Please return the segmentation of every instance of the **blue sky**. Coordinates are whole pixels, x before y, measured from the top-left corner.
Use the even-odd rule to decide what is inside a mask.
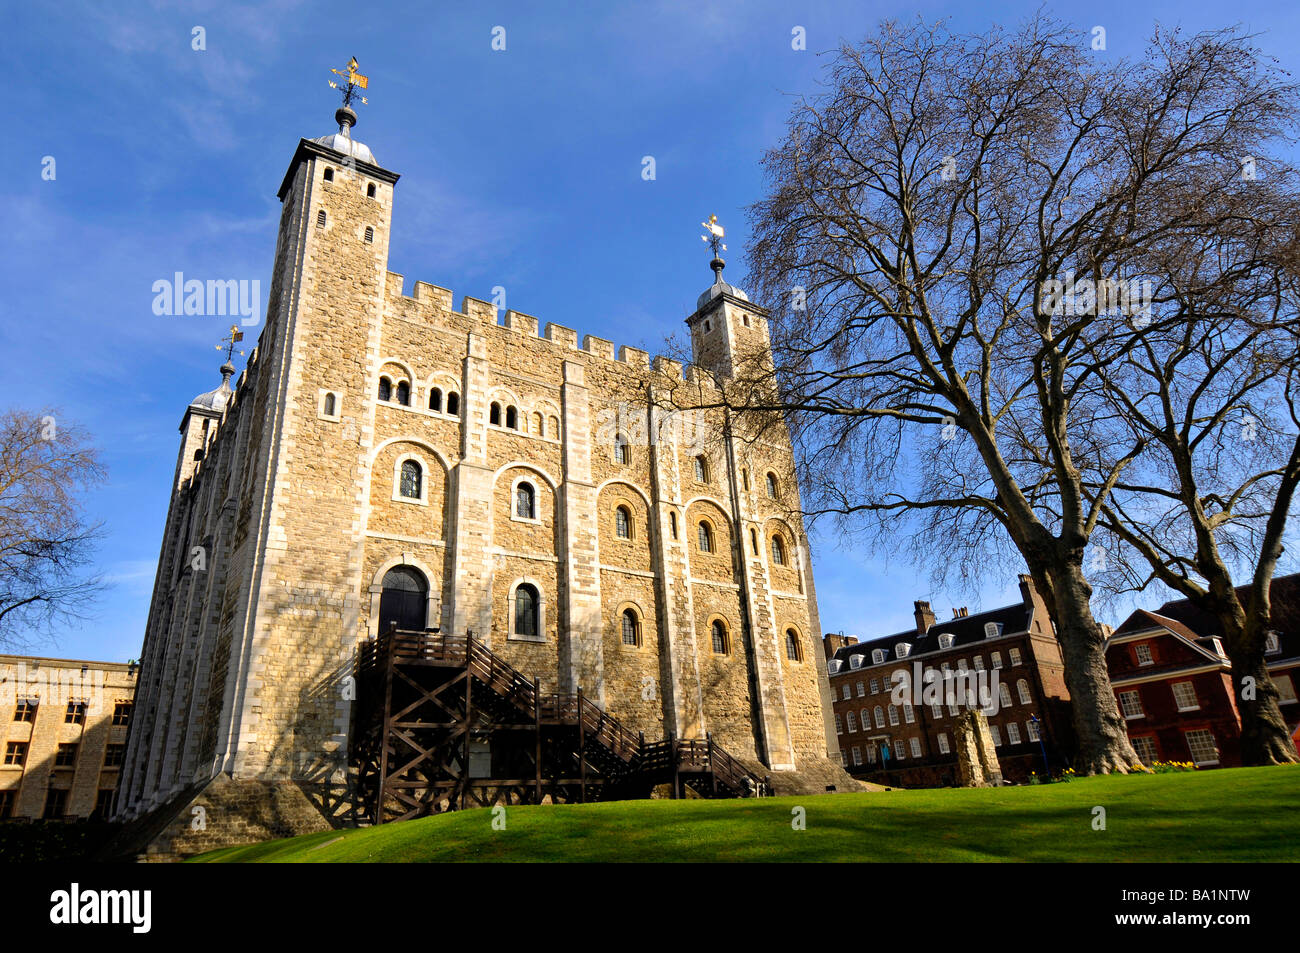
[[[744,208],[763,194],[758,159],[779,138],[794,95],[813,91],[828,49],[868,34],[883,17],[949,17],[958,30],[1013,25],[1040,4],[687,2],[560,4],[484,3],[449,12],[429,4],[273,3],[6,4],[2,12],[10,86],[0,183],[4,210],[0,406],[54,407],[89,428],[102,448],[111,480],[91,497],[91,517],[106,525],[98,565],[113,586],[92,620],[28,649],[71,657],[122,660],[139,655],[177,445],[177,427],[188,400],[218,383],[216,344],[230,319],[154,316],[152,283],[180,271],[190,277],[260,279],[265,307],[279,208],[275,193],[299,137],[330,133],[338,95],[328,88],[329,70],[356,56],[372,84],[356,132],[384,166],[399,173],[389,268],[404,275],[485,299],[501,284],[512,308],[613,341],[661,352],[711,278],[698,222],[715,212],[729,229],[728,279],[743,287]],[[872,636],[910,626],[913,599],[930,598],[942,618],[955,605],[988,608],[1018,599],[1015,579],[989,579],[973,591],[931,591],[927,571],[818,534],[814,569],[824,629]],[[1136,54],[1156,21],[1195,30],[1241,20],[1286,67],[1296,66],[1297,11],[1264,5],[1091,3],[1052,4],[1047,8],[1081,27],[1105,26],[1109,57]],[[790,48],[795,26],[806,29],[807,50]],[[506,51],[490,48],[495,26],[505,27]],[[204,27],[206,50],[192,50],[193,27]],[[646,155],[655,158],[656,179],[640,176]],[[40,175],[47,155],[55,159],[55,179]]]

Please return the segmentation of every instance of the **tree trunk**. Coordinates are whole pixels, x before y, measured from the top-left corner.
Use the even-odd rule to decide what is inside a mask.
[[[1049,603],[1052,607],[1064,663],[1064,676],[1069,693],[1078,748],[1073,764],[1078,774],[1128,773],[1141,763],[1129,741],[1125,721],[1120,712],[1109,678],[1104,649],[1104,632],[1090,611],[1091,588],[1084,578],[1080,564],[1072,563],[1050,568],[1043,573],[1050,588]]]
[[[1241,725],[1240,740],[1240,757],[1243,766],[1297,763],[1300,759],[1279,706],[1279,693],[1268,674],[1265,658],[1265,635],[1271,624],[1271,613],[1242,614],[1240,619],[1231,611],[1218,616],[1224,631],[1224,642],[1231,664],[1231,677]]]

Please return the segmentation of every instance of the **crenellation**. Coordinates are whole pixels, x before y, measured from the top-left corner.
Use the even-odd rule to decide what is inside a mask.
[[[467,318],[484,322],[492,326],[498,326],[497,317],[497,309],[492,303],[466,295],[462,297],[462,302],[460,312]]]
[[[507,310],[505,313],[503,326],[507,329],[532,337],[536,337],[538,332],[538,318],[513,310]]]
[[[612,360],[614,359],[614,345],[611,341],[588,334],[583,337],[582,350],[592,354]]]
[[[618,361],[629,364],[639,370],[648,369],[650,365],[648,352],[634,347],[623,345],[618,348],[617,357]]]
[[[570,350],[577,350],[577,335],[574,330],[554,323],[546,323],[543,335],[544,339]]]

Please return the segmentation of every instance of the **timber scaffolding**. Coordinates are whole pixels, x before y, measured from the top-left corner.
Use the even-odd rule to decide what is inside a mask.
[[[711,738],[646,741],[643,733],[633,733],[582,693],[542,693],[537,678],[528,679],[469,633],[457,637],[437,630],[411,631],[392,628],[361,646],[356,664],[357,708],[352,746],[365,813],[375,825],[444,811],[496,804],[562,803],[647,798],[657,785],[669,785],[672,798],[685,797],[687,787],[702,797],[741,797],[767,794],[767,784],[724,750]]]

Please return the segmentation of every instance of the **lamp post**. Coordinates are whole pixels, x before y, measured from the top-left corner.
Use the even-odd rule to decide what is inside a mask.
[[[1031,713],[1030,717],[1030,721],[1035,725],[1042,754],[1047,780],[1050,781],[1050,768],[1043,738],[1042,724],[1035,714]]]

